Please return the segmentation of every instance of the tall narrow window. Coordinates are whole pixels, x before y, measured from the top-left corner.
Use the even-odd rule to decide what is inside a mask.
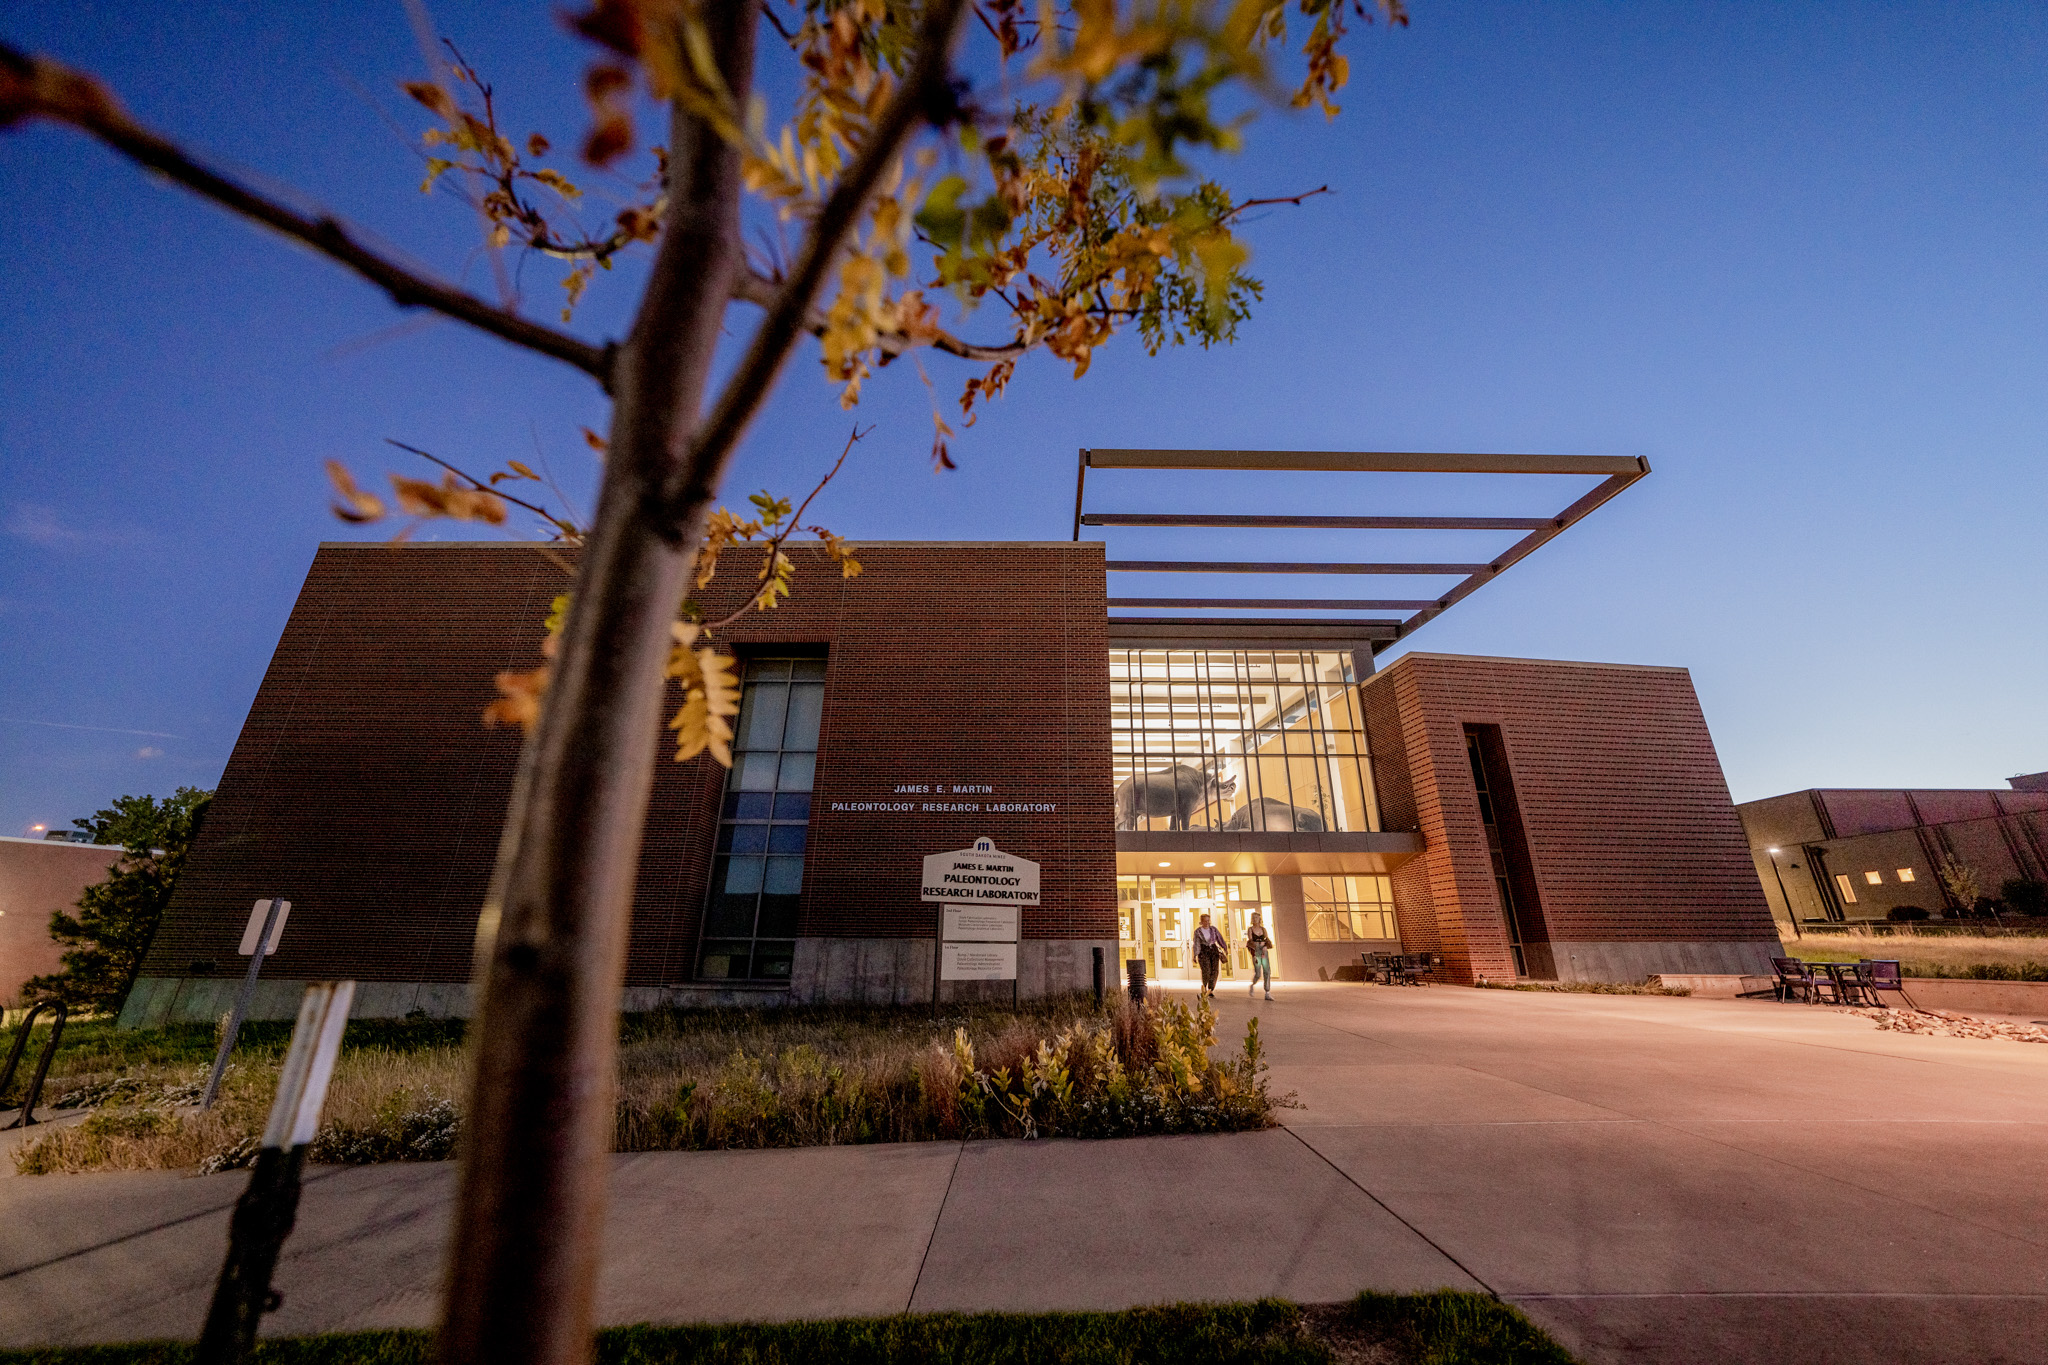
[[[1846,874],[1836,873],[1835,880],[1839,891],[1844,902],[1850,904],[1857,904],[1857,897],[1849,878]]]
[[[819,659],[756,659],[748,662],[704,919],[699,975],[708,979],[783,980],[789,978],[798,926],[804,857],[824,691],[825,662]]]
[[[1464,727],[1468,758],[1503,922],[1517,975],[1553,976],[1554,967],[1527,835],[1523,826],[1501,729],[1497,725],[1469,724]]]

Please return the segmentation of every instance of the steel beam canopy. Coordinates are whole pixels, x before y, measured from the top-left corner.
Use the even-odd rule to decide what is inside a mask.
[[[1209,527],[1275,530],[1523,531],[1528,532],[1487,562],[1105,560],[1107,572],[1230,574],[1457,576],[1460,581],[1435,598],[1368,600],[1197,597],[1167,598],[1110,597],[1110,607],[1206,609],[1389,610],[1414,612],[1404,620],[1360,619],[1278,620],[1254,617],[1110,618],[1111,636],[1161,638],[1179,629],[1207,637],[1276,639],[1291,629],[1302,643],[1327,641],[1345,634],[1378,652],[1428,622],[1650,472],[1647,460],[1632,456],[1460,453],[1114,449],[1083,449],[1079,451],[1073,536],[1078,541],[1081,527]],[[1371,516],[1153,513],[1088,513],[1085,509],[1086,476],[1090,468],[1134,470],[1551,475],[1598,476],[1601,481],[1553,517]]]
[[[1647,463],[1637,457],[1522,454],[1105,449],[1084,450],[1085,463],[1092,468],[1325,472],[1368,472],[1635,475],[1647,472]]]

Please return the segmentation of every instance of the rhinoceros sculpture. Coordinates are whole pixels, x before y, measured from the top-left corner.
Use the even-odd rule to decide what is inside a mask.
[[[1327,829],[1323,817],[1315,811],[1304,809],[1276,799],[1261,797],[1251,801],[1230,816],[1222,828],[1228,831],[1322,832]]]
[[[1117,830],[1137,830],[1140,818],[1170,817],[1170,829],[1187,831],[1192,813],[1210,801],[1227,799],[1236,791],[1237,777],[1220,778],[1209,765],[1199,768],[1178,764],[1171,767],[1133,775],[1119,783],[1115,791]]]

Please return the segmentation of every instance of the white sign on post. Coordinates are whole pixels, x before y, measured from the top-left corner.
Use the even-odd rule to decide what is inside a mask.
[[[942,979],[951,981],[972,980],[1016,980],[1017,945],[1013,943],[959,943],[947,942],[942,945]]]
[[[270,904],[268,899],[256,901],[241,940],[239,951],[242,956],[254,956]],[[276,953],[291,905],[290,901],[278,900],[277,905],[277,916],[267,943],[263,948],[266,957]]]
[[[997,850],[985,836],[966,849],[927,856],[923,861],[921,900],[942,902],[938,972],[941,981],[1017,980],[1017,942],[1021,936],[1021,906],[1040,904],[1040,864]]]

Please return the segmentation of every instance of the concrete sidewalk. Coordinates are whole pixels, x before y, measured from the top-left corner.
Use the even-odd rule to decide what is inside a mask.
[[[606,1322],[787,1318],[951,1309],[1109,1308],[1176,1299],[1340,1299],[1360,1289],[1486,1288],[1516,1302],[1589,1361],[1771,1362],[1813,1352],[1840,1365],[2048,1361],[2048,1046],[1893,1035],[1824,1009],[1749,1002],[1329,985],[1284,987],[1280,1003],[1259,1006],[1276,1088],[1299,1096],[1282,1129],[1255,1134],[1092,1143],[977,1143],[616,1157],[601,1310]],[[203,1315],[242,1178],[141,1174],[0,1179],[0,1346],[192,1335]],[[278,1334],[431,1323],[453,1168],[424,1165],[317,1170],[277,1280],[286,1304],[266,1325]],[[1251,1006],[1226,995],[1225,1028],[1240,1032]]]

